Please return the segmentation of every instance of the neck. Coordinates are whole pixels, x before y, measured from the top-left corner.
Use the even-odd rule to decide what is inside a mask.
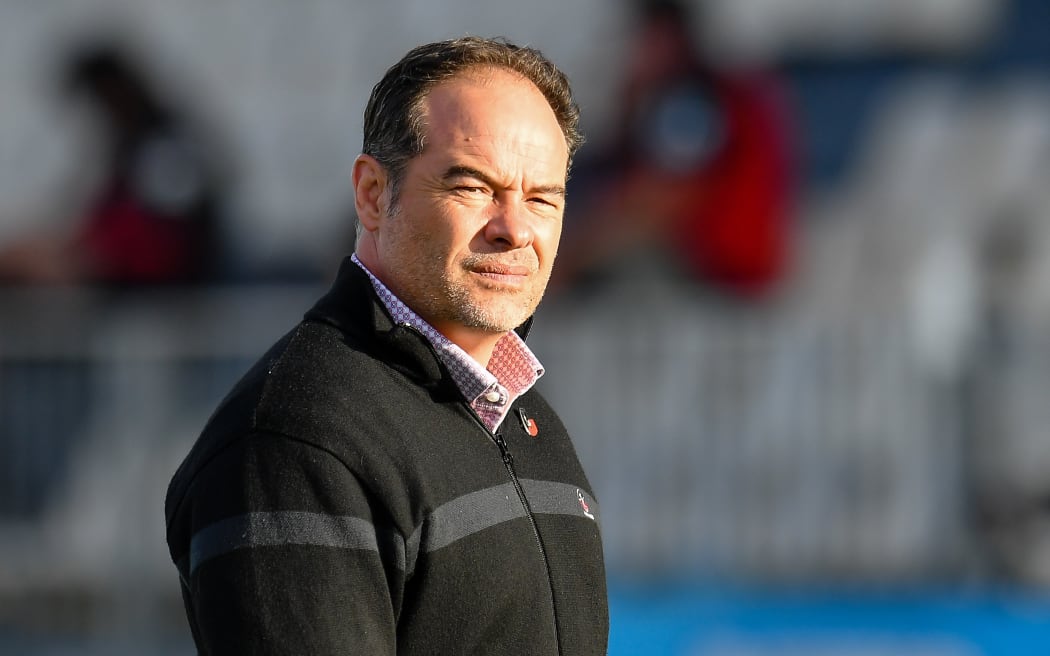
[[[504,337],[505,333],[495,333],[466,328],[457,324],[452,325],[446,324],[432,324],[434,328],[459,347],[482,366],[486,368],[499,341]]]
[[[435,322],[423,316],[435,329],[460,348],[483,367],[487,367],[497,343],[504,337],[505,333],[496,333],[466,327],[460,324],[449,322]],[[384,273],[374,248],[369,248],[367,243],[363,246],[359,243],[355,253],[358,259],[368,270],[394,293],[398,293],[384,277]],[[418,312],[417,308],[410,308],[414,311]],[[405,299],[401,298],[402,303]]]

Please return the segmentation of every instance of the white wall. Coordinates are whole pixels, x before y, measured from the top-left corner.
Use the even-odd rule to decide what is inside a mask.
[[[91,179],[79,154],[90,146],[82,120],[50,96],[51,74],[70,40],[97,29],[127,28],[156,58],[155,64],[169,81],[178,80],[197,106],[220,127],[243,176],[236,202],[234,231],[241,248],[260,257],[293,251],[329,260],[345,233],[351,207],[347,181],[351,162],[360,147],[361,112],[371,86],[404,51],[421,42],[468,33],[505,36],[541,48],[572,76],[584,113],[585,129],[598,140],[606,127],[611,90],[617,80],[627,3],[604,0],[534,0],[530,2],[481,3],[476,0],[383,0],[61,0],[1,0],[0,5],[0,241],[38,222],[56,222],[76,199],[75,187],[58,186],[62,181]],[[854,50],[952,43],[974,38],[1000,3],[996,0],[857,1],[814,0],[709,0],[711,22],[702,31],[717,50],[747,56],[771,56],[784,49],[840,50],[847,41]]]
[[[60,108],[48,88],[52,72],[71,40],[83,34],[120,27],[133,31],[137,43],[156,54],[155,67],[191,94],[192,104],[220,127],[225,141],[232,145],[243,182],[236,205],[240,238],[252,241],[245,248],[263,253],[282,250],[318,251],[343,234],[351,204],[348,181],[350,165],[360,146],[361,114],[372,84],[409,48],[419,43],[468,33],[505,36],[541,48],[577,80],[581,103],[590,107],[613,70],[606,68],[594,43],[608,43],[616,22],[601,0],[575,0],[569,4],[548,0],[481,7],[475,0],[393,0],[371,3],[336,0],[175,0],[51,0],[33,3],[8,0],[0,4],[0,238],[21,231],[32,219],[55,216],[69,192],[54,197],[55,184],[85,172],[70,170],[87,144],[76,114]]]

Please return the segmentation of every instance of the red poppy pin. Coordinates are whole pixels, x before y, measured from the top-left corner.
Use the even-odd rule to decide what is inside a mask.
[[[519,409],[518,412],[519,419],[524,430],[532,437],[536,437],[538,434],[538,426],[534,419],[526,415],[524,411]]]

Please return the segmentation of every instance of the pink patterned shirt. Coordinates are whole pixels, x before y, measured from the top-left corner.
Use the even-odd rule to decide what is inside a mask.
[[[506,416],[513,401],[530,389],[544,373],[542,365],[516,332],[510,331],[498,342],[486,369],[459,347],[431,326],[393,294],[354,254],[351,259],[368,275],[376,291],[396,324],[413,327],[423,334],[431,344],[462,394],[489,430],[494,432]]]

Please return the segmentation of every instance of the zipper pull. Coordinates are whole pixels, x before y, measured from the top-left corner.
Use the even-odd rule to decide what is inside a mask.
[[[513,466],[513,457],[510,452],[506,441],[501,432],[497,432],[495,436],[497,445],[499,447],[504,463],[508,466]]]

